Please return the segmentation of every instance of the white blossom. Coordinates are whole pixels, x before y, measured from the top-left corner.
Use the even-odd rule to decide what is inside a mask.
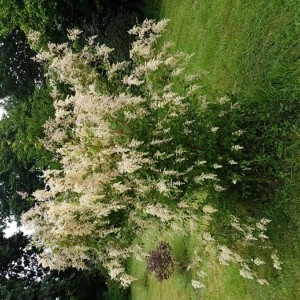
[[[81,30],[77,29],[71,29],[66,30],[68,31],[68,38],[70,41],[74,41],[78,39],[79,35],[83,32]]]
[[[276,253],[272,253],[271,257],[273,261],[273,265],[275,269],[281,270],[282,269],[281,264],[282,266],[282,263],[279,259],[279,258]]]
[[[192,280],[191,282],[192,286],[196,289],[204,288],[206,286],[200,282],[196,280]]]
[[[253,261],[254,264],[258,266],[263,265],[261,264],[265,264],[266,263],[259,258],[255,258]]]
[[[231,148],[232,151],[238,151],[244,148],[245,147],[243,147],[239,145],[233,145]]]
[[[250,271],[244,268],[240,269],[240,275],[245,278],[248,279],[254,279],[254,275],[253,272]]]
[[[215,169],[219,169],[223,167],[222,165],[216,163],[214,164],[213,165],[214,170]]]
[[[211,214],[217,212],[218,210],[214,208],[210,205],[204,205],[202,209],[204,213]]]
[[[265,279],[257,279],[257,282],[261,285],[269,285],[269,282]]]

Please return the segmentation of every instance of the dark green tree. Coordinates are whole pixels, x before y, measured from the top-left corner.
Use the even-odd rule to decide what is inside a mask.
[[[69,269],[63,272],[59,273],[55,271],[50,271],[41,267],[36,258],[37,249],[26,250],[29,241],[27,236],[20,232],[8,238],[4,236],[3,229],[0,234],[0,299],[7,300],[9,299],[14,300],[18,299],[22,300],[29,299],[35,300],[46,299],[52,300],[58,298],[62,300],[66,300],[71,298],[81,300],[100,299],[104,299],[107,288],[105,283],[105,279],[97,269],[84,271],[78,271],[73,269]],[[6,227],[2,223],[2,229]]]
[[[43,270],[38,264],[35,257],[38,250],[24,251],[29,241],[27,237],[19,233],[10,238],[6,238],[3,234],[5,219],[12,216],[19,222],[20,215],[30,207],[32,203],[23,200],[17,192],[25,192],[30,195],[33,191],[44,186],[41,176],[41,170],[50,167],[54,164],[50,153],[41,147],[39,139],[43,137],[43,124],[54,112],[46,81],[43,78],[43,68],[31,59],[36,53],[27,45],[26,36],[30,29],[41,31],[42,37],[39,47],[46,47],[48,42],[64,42],[67,38],[67,29],[78,28],[83,30],[83,38],[95,34],[99,35],[98,41],[116,49],[114,59],[119,60],[126,58],[126,53],[131,42],[126,31],[135,24],[142,15],[140,9],[141,0],[80,0],[76,1],[70,0],[0,0],[0,99],[6,111],[5,115],[0,121],[0,276],[0,299],[6,300],[27,299],[75,299],[81,300],[98,299],[127,299],[128,291],[119,290],[118,286],[109,281],[107,273],[104,277],[102,270],[93,266],[89,270],[81,271],[70,269],[60,273]],[[104,281],[108,281],[108,288]]]
[[[40,177],[42,169],[50,167],[52,163],[52,157],[50,153],[40,145],[39,139],[43,137],[43,125],[48,118],[53,115],[53,110],[52,99],[46,86],[39,86],[33,95],[23,102],[6,104],[7,109],[6,114],[0,121],[0,200],[2,208],[2,213],[7,216],[14,215],[17,220],[22,213],[32,205],[27,201],[23,200],[17,192],[25,192],[30,195],[34,190],[43,186],[43,182]]]
[[[6,37],[0,37],[0,98],[6,98],[23,100],[32,94],[37,84],[42,81],[43,76],[42,67],[32,59],[36,54],[26,42],[26,35],[19,29],[15,29],[9,33]]]
[[[76,1],[68,0],[54,0],[50,1],[46,0],[0,0],[0,35],[5,36],[17,28],[21,28],[26,34],[31,29],[40,31],[45,38],[52,38],[49,40],[53,41],[63,37],[67,28],[78,27],[83,27],[83,24],[88,24],[97,23],[97,27],[105,28],[107,24],[118,12],[125,11],[129,11],[133,13],[140,9],[142,0],[117,0],[113,1],[109,0],[80,0]]]

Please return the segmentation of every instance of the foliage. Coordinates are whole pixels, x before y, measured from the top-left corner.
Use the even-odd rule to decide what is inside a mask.
[[[0,291],[1,299],[14,299],[18,298],[35,299],[40,295],[46,296],[46,293],[43,293],[41,289],[41,282],[47,271],[40,267],[37,261],[34,249],[26,249],[28,242],[28,237],[19,232],[9,238],[5,237],[3,231],[1,231],[0,248],[1,261],[0,268]],[[58,285],[55,289],[52,283],[51,290],[51,296],[58,296]],[[49,274],[48,277],[52,277]]]
[[[14,279],[19,279],[25,277],[29,280],[33,280],[40,276],[43,276],[43,270],[36,267],[38,264],[35,257],[33,251],[26,251],[25,248],[28,243],[28,237],[24,236],[22,233],[18,233],[9,238],[5,238],[2,230],[0,244],[1,254],[0,277],[3,279],[7,278]]]
[[[77,299],[83,300],[94,299],[96,300],[105,299],[107,289],[103,281],[103,276],[95,276],[96,272],[70,270],[72,273],[69,272],[60,274],[49,274],[38,281],[31,281],[25,278],[17,279],[0,279],[0,295],[2,300],[27,299],[48,299],[50,300],[58,298],[62,300]],[[85,289],[81,288],[84,286],[88,288]]]
[[[0,19],[1,28],[0,33],[1,36],[6,36],[14,30],[19,29],[28,34],[30,30],[39,30],[42,34],[42,39],[41,44],[45,45],[49,39],[56,42],[62,42],[61,38],[65,39],[66,29],[70,27],[82,27],[86,24],[90,24],[97,23],[97,27],[104,30],[111,19],[115,19],[115,13],[122,11],[137,11],[138,7],[139,1],[119,0],[114,1],[102,0],[92,0],[86,1],[80,0],[75,2],[70,0],[59,1],[31,0],[1,0],[0,3],[1,6]]]
[[[16,98],[20,101],[23,101],[33,93],[36,83],[41,81],[43,77],[41,66],[32,60],[32,57],[36,54],[26,42],[26,36],[21,30],[17,29],[12,31],[5,37],[0,37],[0,65],[1,69],[0,78],[0,98]],[[17,99],[8,99],[11,101]],[[6,102],[10,102],[7,99]]]
[[[26,35],[33,29],[37,29],[42,32],[42,38],[36,48],[45,47],[49,39],[56,42],[66,40],[66,28],[73,27],[81,27],[90,35],[98,32],[100,41],[107,40],[112,47],[119,49],[114,57],[124,57],[123,50],[128,48],[130,41],[126,37],[126,31],[140,15],[138,7],[138,1],[119,0],[115,1],[98,0],[84,1],[33,1],[21,0],[11,1],[1,0],[0,23],[0,65],[2,71],[0,77],[0,91],[1,105],[5,110],[5,114],[0,123],[0,159],[0,199],[1,217],[5,218],[13,216],[18,221],[21,214],[32,206],[32,202],[23,200],[24,195],[29,195],[38,188],[43,186],[41,178],[41,168],[54,167],[60,167],[52,161],[52,156],[50,152],[40,146],[39,139],[43,137],[42,125],[48,117],[53,115],[53,107],[52,100],[47,89],[47,83],[43,79],[43,69],[40,64],[31,59],[35,54],[26,41]],[[37,282],[23,280],[19,278],[1,281],[1,299],[36,299],[40,297],[44,299],[54,299],[58,297],[69,299],[71,295],[80,299],[102,298],[102,291],[107,289],[98,283],[104,279],[98,271],[82,272],[71,268],[72,274],[61,281],[51,276],[49,281]],[[0,268],[4,272],[9,272],[9,265],[4,264],[14,256],[14,251],[7,251],[3,249],[3,263]],[[16,237],[9,240],[9,248],[17,250],[27,259],[26,255],[18,248],[18,241]],[[81,277],[81,284],[89,286],[88,290],[78,288]],[[61,290],[58,295],[57,288]],[[66,296],[67,289],[70,294]],[[24,243],[29,242],[25,238]]]
[[[102,299],[109,300],[130,300],[131,298],[130,292],[130,288],[123,288],[125,287],[120,288],[120,286],[118,282],[108,279],[107,290],[108,291],[104,294],[104,298]]]
[[[0,168],[0,176],[1,186],[0,184],[2,212],[9,218],[12,213],[17,220],[21,213],[29,208],[30,203],[22,200],[18,192],[30,194],[43,184],[39,177],[41,169],[53,165],[51,161],[52,157],[51,153],[42,148],[39,144],[39,139],[43,137],[43,132],[42,125],[53,113],[52,100],[46,87],[40,86],[31,97],[22,103],[14,104],[10,102],[5,105],[7,109],[0,123],[0,134],[1,138],[0,147],[0,155],[1,159]]]
[[[147,271],[150,272],[155,272],[155,277],[159,280],[157,281],[162,281],[168,279],[171,275],[173,271],[173,261],[170,252],[171,248],[169,243],[162,241],[161,241],[157,248],[149,252],[147,258]]]
[[[37,87],[34,92],[29,98],[25,104],[7,109],[6,116],[2,119],[3,124],[7,122],[9,127],[14,129],[11,139],[5,141],[10,145],[10,150],[17,158],[19,163],[33,162],[35,166],[30,171],[35,171],[47,167],[51,164],[52,157],[50,153],[46,151],[40,145],[38,140],[44,137],[43,127],[42,127],[46,120],[53,116],[54,110],[51,96],[46,84]],[[14,127],[10,126],[15,123]]]
[[[10,237],[6,237],[2,230],[0,234],[0,291],[1,299],[54,299],[58,297],[61,299],[70,299],[70,296],[76,297],[76,299],[84,300],[93,299],[103,299],[107,290],[105,279],[99,270],[92,269],[83,271],[77,271],[70,269],[60,273],[53,271],[51,272],[47,269],[43,269],[39,264],[36,257],[38,251],[33,248],[27,250],[29,237],[19,232]],[[86,287],[83,290],[82,286]]]
[[[48,50],[38,54],[36,60],[49,63],[47,72],[54,100],[55,116],[45,124],[46,135],[43,143],[46,148],[53,152],[62,169],[45,170],[43,175],[46,182],[46,189],[36,191],[33,195],[40,202],[23,215],[23,222],[33,230],[33,244],[46,250],[39,255],[42,265],[57,269],[64,269],[68,267],[85,268],[91,263],[100,264],[106,269],[113,280],[119,280],[124,287],[128,286],[134,279],[125,272],[124,261],[132,255],[143,257],[145,253],[141,246],[133,242],[133,236],[139,236],[150,226],[157,224],[163,228],[167,226],[184,230],[184,224],[203,223],[209,225],[214,208],[184,196],[196,188],[214,195],[243,180],[242,176],[249,163],[243,159],[240,142],[243,133],[236,124],[239,104],[228,96],[213,99],[203,94],[199,97],[199,88],[196,84],[197,75],[180,76],[190,57],[182,53],[170,54],[168,44],[160,51],[154,50],[157,40],[167,21],[156,22],[147,20],[140,26],[136,26],[129,32],[138,36],[130,51],[130,61],[112,63],[109,58],[112,49],[104,45],[96,44],[93,37],[88,39],[87,44],[78,52],[76,42],[81,32],[77,29],[68,31],[70,44],[48,44]],[[229,262],[241,263],[241,272],[249,271],[244,259],[233,259],[231,254],[223,253],[221,248],[220,256],[227,254]],[[37,34],[31,32],[33,42],[37,41]],[[197,288],[201,285],[196,281],[192,284]],[[217,244],[209,243],[218,250]]]
[[[71,1],[60,1],[62,2],[54,1],[27,1],[29,0],[21,1],[12,1],[2,0],[1,3],[2,10],[0,15],[1,25],[1,35],[6,35],[16,28],[21,28],[24,32],[28,33],[30,29],[36,29],[38,28],[43,29],[43,34],[49,37],[49,32],[57,30],[66,22],[70,21],[65,13],[67,11],[73,13]],[[78,6],[79,10],[82,5],[82,1],[78,1]]]

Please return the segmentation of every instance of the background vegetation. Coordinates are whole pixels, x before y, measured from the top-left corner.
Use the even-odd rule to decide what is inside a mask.
[[[143,15],[140,2],[123,0],[117,1],[52,1],[14,1],[0,0],[0,22],[1,26],[0,49],[0,63],[1,67],[0,82],[1,107],[6,111],[0,122],[0,149],[1,164],[0,168],[1,244],[0,299],[7,299],[64,299],[110,299],[110,294],[115,292],[116,286],[109,287],[105,284],[106,276],[102,270],[79,271],[72,268],[61,273],[42,269],[35,261],[36,249],[29,254],[24,253],[30,238],[20,233],[15,237],[5,237],[3,230],[7,229],[7,219],[19,220],[21,214],[33,205],[16,192],[23,191],[29,194],[44,184],[40,176],[42,169],[53,165],[52,154],[41,147],[39,140],[44,135],[42,125],[54,112],[49,90],[43,76],[44,71],[42,66],[31,59],[37,53],[28,45],[26,36],[32,28],[42,32],[42,39],[38,48],[43,49],[49,41],[62,42],[67,39],[67,29],[76,27],[84,30],[86,37],[97,33],[99,42],[105,42],[116,48],[115,59],[122,59],[130,45],[130,39],[126,33]],[[36,277],[43,274],[43,281],[36,282]],[[21,261],[25,257],[24,263],[14,264]]]

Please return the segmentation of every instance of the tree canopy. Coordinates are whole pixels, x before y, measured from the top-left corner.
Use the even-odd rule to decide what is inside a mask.
[[[63,42],[67,40],[67,29],[78,28],[83,30],[86,37],[97,33],[99,41],[110,40],[110,44],[118,49],[116,52],[119,57],[124,57],[124,50],[131,43],[124,33],[135,23],[136,17],[141,15],[140,1],[119,0],[115,1],[103,0],[74,1],[68,0],[61,1],[31,0],[0,0],[0,93],[1,105],[6,112],[0,121],[0,210],[1,214],[0,251],[1,260],[0,269],[0,299],[54,299],[58,297],[62,299],[69,299],[73,296],[77,299],[104,299],[108,297],[107,287],[105,283],[107,275],[103,271],[92,267],[87,271],[79,271],[72,268],[60,273],[50,272],[38,265],[35,256],[38,251],[33,249],[26,253],[25,249],[29,241],[28,237],[20,233],[9,238],[5,237],[3,231],[6,225],[7,218],[15,218],[19,223],[20,215],[32,206],[32,202],[21,199],[25,194],[30,195],[38,188],[42,188],[44,184],[41,174],[42,169],[54,167],[59,167],[53,160],[53,155],[41,146],[40,140],[44,137],[43,123],[54,114],[53,102],[48,87],[48,82],[44,80],[44,74],[47,70],[33,59],[36,54],[36,50],[44,49],[49,41],[56,42]],[[41,34],[40,44],[34,49],[29,46],[27,37],[31,30],[38,30]],[[46,273],[42,280],[37,281],[36,277]],[[87,287],[82,290],[81,285]]]

